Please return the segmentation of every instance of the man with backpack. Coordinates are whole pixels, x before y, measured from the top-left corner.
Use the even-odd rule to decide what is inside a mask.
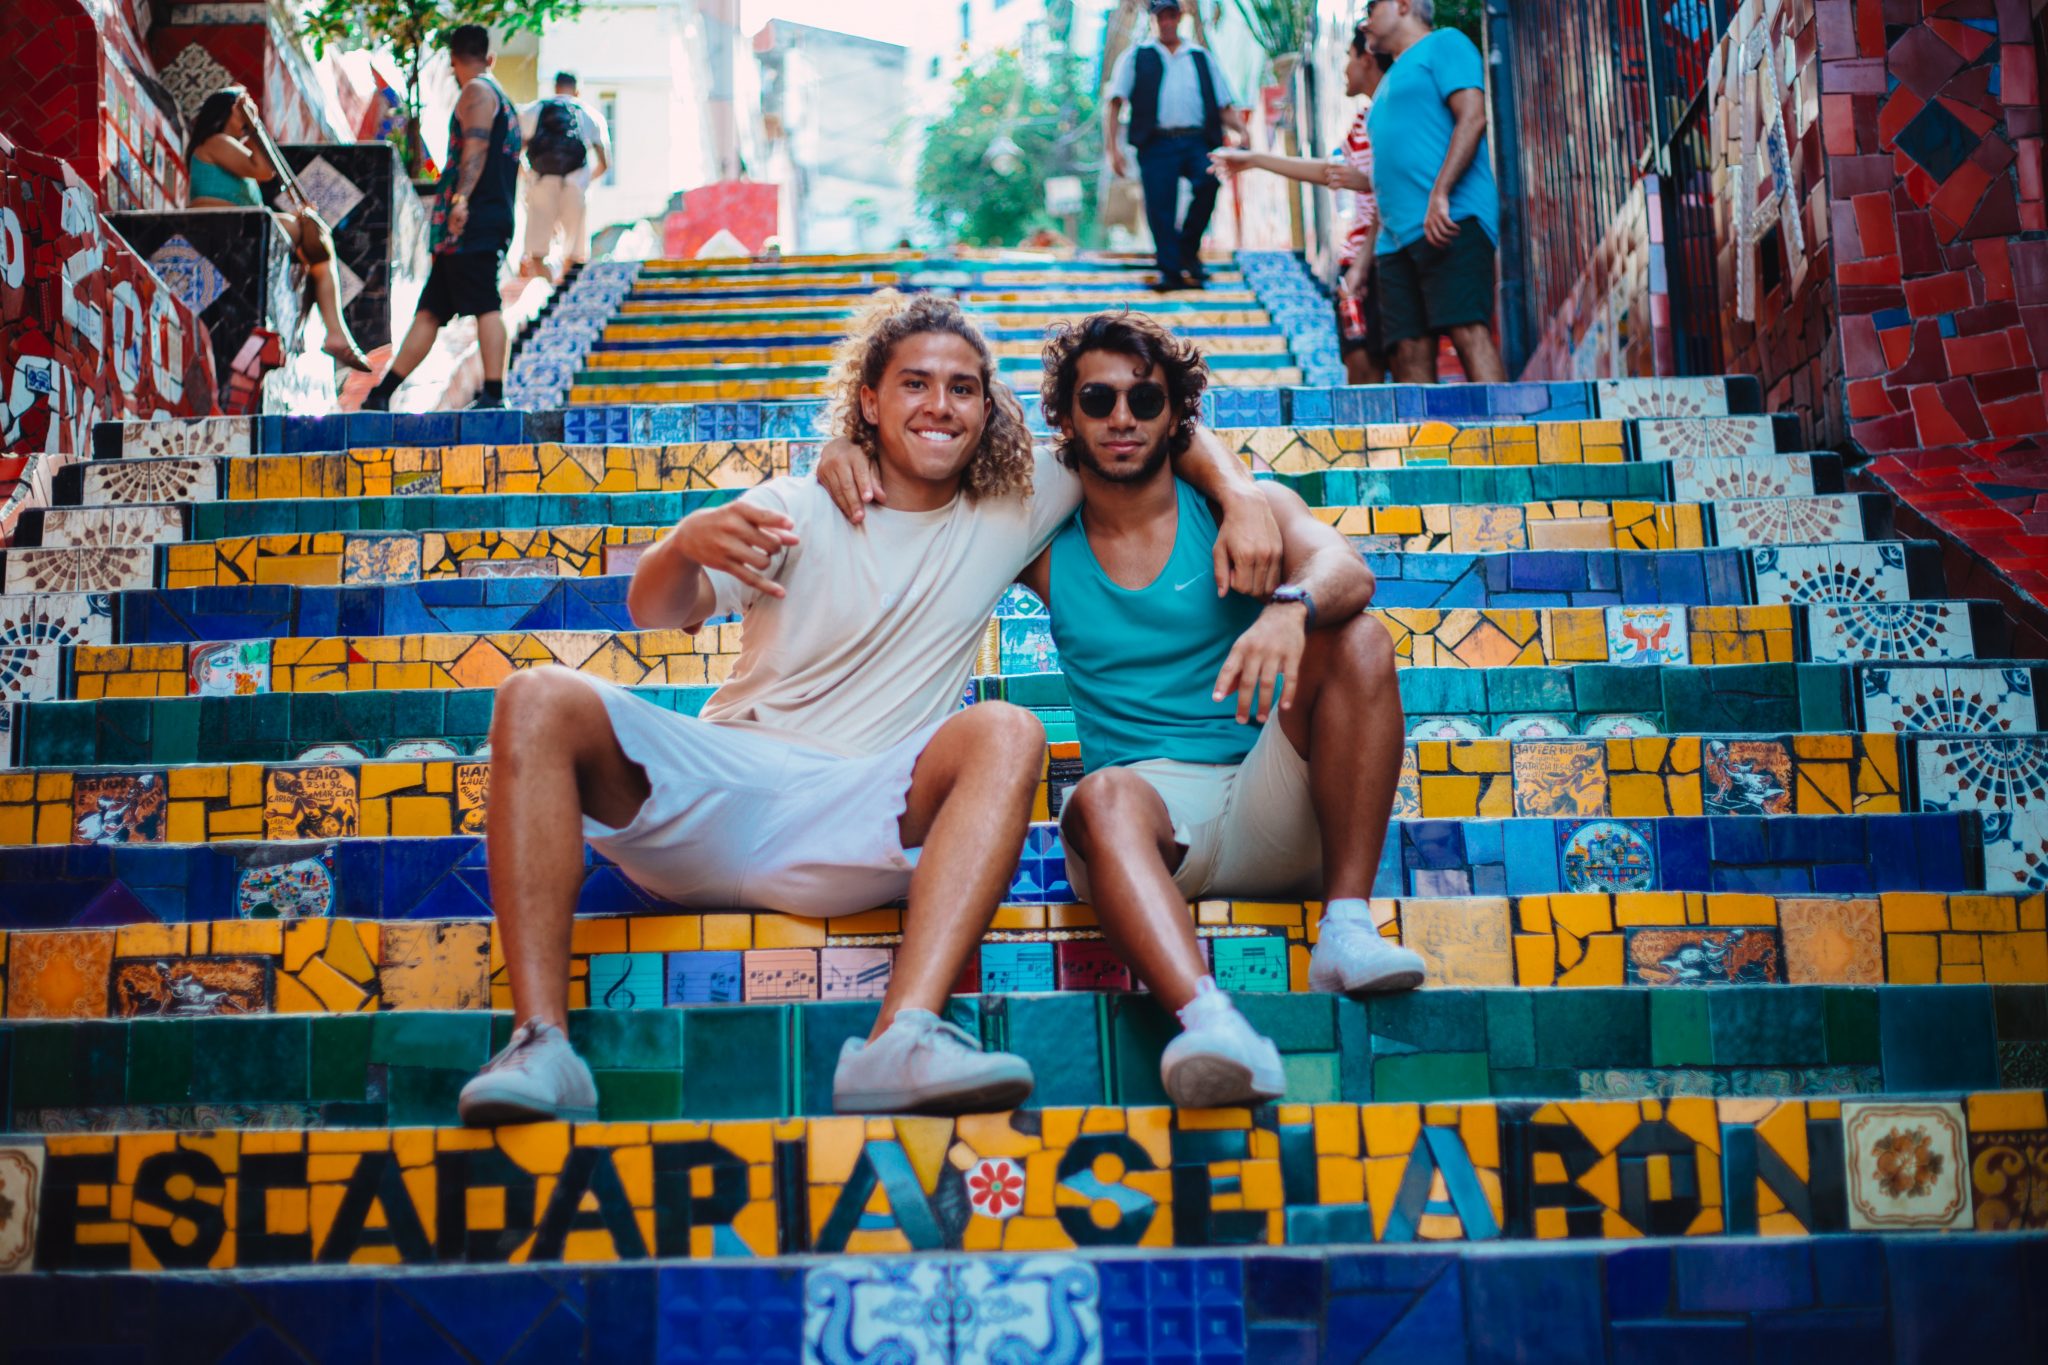
[[[1121,179],[1129,174],[1120,141],[1120,123],[1127,104],[1130,110],[1129,139],[1136,152],[1148,223],[1154,240],[1159,279],[1152,288],[1161,293],[1205,286],[1206,276],[1200,257],[1201,243],[1214,210],[1219,183],[1210,166],[1208,153],[1232,140],[1240,147],[1249,143],[1248,132],[1226,74],[1205,48],[1181,35],[1181,0],[1151,0],[1149,6],[1157,28],[1157,40],[1127,48],[1113,69],[1106,88],[1108,96],[1104,137],[1111,171]],[[1180,183],[1185,179],[1194,189],[1184,222],[1179,215]]]
[[[604,118],[579,99],[578,80],[572,72],[562,71],[555,75],[555,95],[530,104],[521,114],[529,170],[528,215],[521,275],[541,276],[558,226],[565,239],[565,265],[578,265],[589,260],[590,239],[586,221],[586,192],[592,180],[608,171],[612,156]]]

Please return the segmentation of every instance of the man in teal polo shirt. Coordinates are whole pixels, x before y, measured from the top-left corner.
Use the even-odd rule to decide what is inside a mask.
[[[1436,382],[1437,335],[1449,336],[1469,381],[1500,382],[1507,378],[1491,329],[1495,306],[1499,202],[1488,153],[1484,60],[1472,41],[1455,29],[1433,29],[1433,0],[1372,0],[1365,22],[1375,51],[1395,58],[1371,108],[1369,128],[1376,155],[1374,177],[1381,217],[1378,250],[1380,303],[1393,380],[1400,383]]]

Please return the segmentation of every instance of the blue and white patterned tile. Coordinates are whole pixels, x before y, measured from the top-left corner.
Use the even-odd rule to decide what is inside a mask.
[[[1928,812],[1981,811],[1986,890],[1994,892],[2037,891],[2048,887],[2048,736],[1959,736],[1932,736],[1911,741],[1919,809]]]
[[[1776,454],[1776,437],[1772,419],[1767,416],[1727,416],[1706,418],[1646,418],[1635,423],[1640,458],[1649,462],[1683,458],[1708,459]]]
[[[2026,669],[1903,667],[1899,668],[1868,667],[1860,670],[1861,725],[1867,731],[1952,733],[1961,735],[2022,734],[2040,729],[2032,673]]]
[[[1867,661],[1934,662],[1963,661],[1976,657],[1968,603],[1924,601],[1890,601],[1871,603],[1816,604],[1807,608],[1809,655],[1812,662],[1856,662]]]
[[[1443,740],[1458,741],[1482,739],[1487,737],[1485,728],[1478,719],[1469,714],[1416,716],[1410,719],[1408,738],[1412,740]]]
[[[1604,609],[1610,663],[1631,666],[1684,665],[1690,663],[1690,643],[1687,608],[1675,606],[1610,606]]]
[[[930,1260],[861,1259],[844,1257],[830,1265],[812,1268],[805,1277],[803,1346],[806,1365],[864,1365],[885,1360],[894,1365],[952,1365],[952,1325],[950,1315],[936,1311],[950,1306],[950,1279],[942,1262]]]
[[[1719,500],[1814,496],[1815,488],[1811,456],[1804,454],[1710,458],[1682,457],[1669,462],[1674,501],[1715,502]]]
[[[1861,541],[1865,538],[1861,502],[1855,495],[1822,495],[1816,496],[1725,500],[1713,505],[1717,544],[1723,546],[1808,546]]]
[[[1101,1289],[1095,1265],[1081,1258],[979,1256],[975,1258],[860,1261],[851,1257],[809,1269],[805,1281],[804,1359],[808,1365],[866,1365],[885,1360],[894,1365],[998,1365],[1026,1361],[1055,1365],[1094,1365],[1102,1359]]]
[[[102,593],[53,593],[0,596],[0,649],[75,644],[104,645],[114,643],[112,596]]]
[[[1601,420],[1618,420],[1644,418],[1699,418],[1725,416],[1729,409],[1726,381],[1719,377],[1670,379],[1638,378],[1598,381],[1596,387]]]
[[[1784,544],[1751,550],[1757,604],[1902,602],[1912,599],[1904,545],[1897,542],[1871,542],[1851,544]]]

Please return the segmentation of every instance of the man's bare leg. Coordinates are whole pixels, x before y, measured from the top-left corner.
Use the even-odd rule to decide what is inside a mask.
[[[534,1018],[566,1031],[573,916],[584,878],[584,814],[616,829],[629,825],[651,792],[645,769],[628,758],[616,739],[603,699],[567,670],[551,666],[516,673],[499,686],[490,730],[492,774],[487,845],[490,887],[513,995],[515,1024]]]
[[[1449,328],[1447,333],[1469,382],[1478,383],[1505,382],[1507,377],[1502,359],[1490,328],[1486,323],[1478,323]]]
[[[508,332],[501,312],[495,311],[478,316],[477,335],[483,374],[486,381],[502,381],[505,377],[509,345]]]
[[[1169,1010],[1177,1012],[1195,998],[1199,980],[1207,974],[1187,901],[1173,881],[1171,870],[1186,853],[1174,839],[1170,816],[1158,792],[1143,778],[1125,769],[1109,767],[1086,776],[1067,798],[1066,831],[1087,866],[1091,904],[1109,945]]]
[[[1405,736],[1391,637],[1376,620],[1361,615],[1340,628],[1311,633],[1292,707],[1279,713],[1283,733],[1309,765],[1311,796],[1322,837],[1325,900],[1370,898],[1398,786]]]
[[[1044,728],[1035,716],[1021,708],[991,701],[967,708],[942,725],[919,757],[898,828],[904,848],[923,848],[911,882],[903,939],[870,1041],[879,1038],[902,1008],[917,1008],[941,1015],[962,966],[987,929],[1012,879],[1044,760]]]
[[[1385,371],[1372,353],[1361,348],[1354,348],[1343,353],[1347,376],[1347,383],[1354,386],[1379,384],[1385,376]]]
[[[1391,365],[1394,382],[1405,384],[1433,384],[1437,382],[1437,342],[1434,336],[1420,338],[1408,338],[1394,343],[1391,359]]]

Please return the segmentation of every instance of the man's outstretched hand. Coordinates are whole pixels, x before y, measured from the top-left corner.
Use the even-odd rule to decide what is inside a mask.
[[[864,520],[866,503],[885,503],[881,481],[873,460],[857,445],[842,436],[830,441],[821,453],[814,471],[814,476],[849,522],[860,525]]]
[[[726,573],[760,592],[778,598],[786,596],[785,589],[764,574],[778,553],[800,542],[789,516],[743,499],[690,514],[680,522],[674,537],[681,554],[703,568]]]

